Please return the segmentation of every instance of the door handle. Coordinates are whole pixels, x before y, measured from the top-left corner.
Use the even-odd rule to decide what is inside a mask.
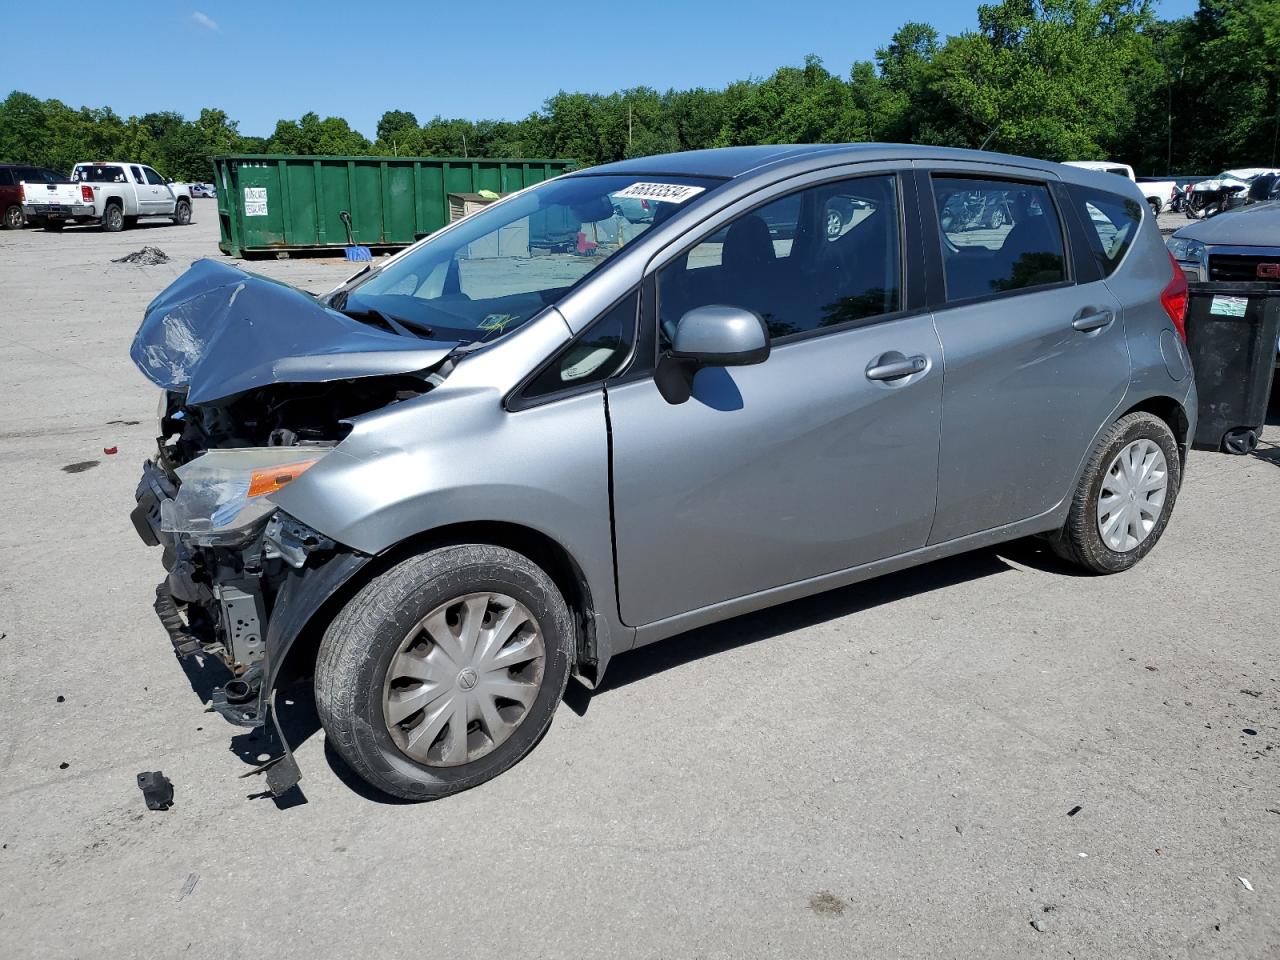
[[[1098,311],[1082,312],[1072,322],[1073,328],[1079,331],[1089,331],[1102,328],[1110,324],[1114,318],[1113,311],[1106,309]]]
[[[927,359],[923,356],[917,355],[897,360],[879,363],[868,367],[865,374],[869,380],[882,381],[898,379],[922,372],[927,368]]]

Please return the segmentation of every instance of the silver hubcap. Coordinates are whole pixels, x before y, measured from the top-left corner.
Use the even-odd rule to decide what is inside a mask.
[[[409,631],[389,665],[383,693],[383,717],[394,742],[409,757],[428,766],[455,766],[478,759],[506,741],[525,719],[541,687],[545,658],[544,641],[534,617],[526,607],[506,594],[476,593],[453,599],[433,610]]]
[[[1168,475],[1166,458],[1160,447],[1150,439],[1141,438],[1125,446],[1113,460],[1103,479],[1097,506],[1097,523],[1101,538],[1111,550],[1122,553],[1133,550],[1150,535],[1162,513],[1168,489]]]

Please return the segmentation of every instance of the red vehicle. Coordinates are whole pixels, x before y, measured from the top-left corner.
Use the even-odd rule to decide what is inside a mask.
[[[7,229],[20,229],[26,221],[22,208],[23,199],[20,192],[21,182],[70,183],[67,177],[53,170],[28,165],[8,164],[0,163],[0,225]],[[41,225],[33,220],[33,225]]]

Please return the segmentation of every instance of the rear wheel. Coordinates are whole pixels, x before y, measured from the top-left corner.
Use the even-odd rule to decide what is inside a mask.
[[[188,225],[191,221],[191,207],[189,202],[184,199],[177,202],[172,220],[176,225]]]
[[[3,226],[8,229],[15,230],[22,228],[24,224],[24,216],[20,205],[14,204],[8,207],[4,212],[3,219]]]
[[[1148,203],[1151,209],[1153,216],[1159,216],[1162,208],[1159,200],[1155,198],[1149,198]]]
[[[567,605],[546,573],[521,554],[494,546],[471,544],[441,548],[404,561],[371,581],[338,613],[323,637],[315,674],[316,704],[329,741],[353,769],[372,786],[397,797],[418,800],[438,798],[483,783],[508,769],[532,749],[549,725],[566,685],[572,661],[573,629]]]
[[[105,208],[102,223],[102,229],[106,232],[119,232],[124,229],[125,224],[125,220],[122,209],[119,205],[114,203],[109,205]]]
[[[1167,424],[1150,413],[1138,412],[1122,417],[1100,439],[1091,454],[1073,500],[1065,525],[1050,541],[1058,555],[1095,573],[1115,573],[1131,568],[1155,546],[1168,523],[1180,487],[1181,465],[1176,441]]]

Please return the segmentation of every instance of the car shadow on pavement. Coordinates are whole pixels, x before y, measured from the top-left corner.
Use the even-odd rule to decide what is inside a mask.
[[[716,623],[616,657],[610,663],[601,687],[590,692],[581,684],[571,683],[565,698],[566,705],[582,716],[594,697],[700,659],[921,594],[1015,569],[1004,557],[1024,565],[1057,573],[1074,573],[1039,540],[1021,540],[952,557]]]

